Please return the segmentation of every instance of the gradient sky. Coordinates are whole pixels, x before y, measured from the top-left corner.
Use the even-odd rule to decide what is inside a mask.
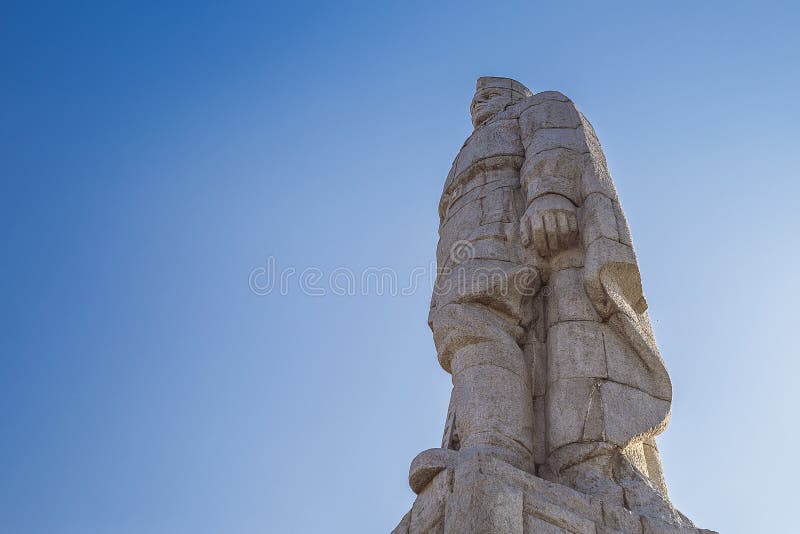
[[[0,23],[0,134],[3,236],[0,401],[0,532],[7,534],[389,533],[413,501],[406,479],[409,462],[419,451],[439,444],[449,393],[449,376],[438,367],[427,321],[429,280],[408,295],[306,295],[295,276],[284,294],[257,295],[249,288],[249,273],[274,257],[277,270],[317,268],[326,276],[336,268],[392,267],[403,280],[435,259],[438,196],[452,159],[471,129],[467,109],[478,75],[514,76],[535,91],[560,89],[577,103],[597,130],[631,225],[657,338],[675,384],[672,422],[660,440],[667,480],[674,503],[701,526],[727,533],[789,532],[796,528],[798,413],[799,230],[800,14],[794,4],[709,2],[548,2],[506,3],[243,3],[174,5],[106,2],[63,4],[4,3]]]

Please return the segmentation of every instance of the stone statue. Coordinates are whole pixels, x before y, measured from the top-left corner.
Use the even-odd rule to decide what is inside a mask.
[[[640,532],[649,524],[658,532],[697,532],[692,523],[669,504],[655,437],[667,426],[673,388],[653,336],[630,232],[595,132],[573,103],[559,92],[532,93],[521,83],[507,78],[481,77],[470,108],[474,130],[460,150],[447,177],[439,207],[438,274],[429,317],[440,364],[452,376],[453,388],[441,448],[425,451],[412,461],[409,480],[423,511],[406,515],[397,532],[583,532],[556,519],[548,520],[554,531],[537,524],[550,516],[523,504],[534,498],[559,496],[563,513],[580,515],[585,507],[600,506],[600,515],[579,518],[607,531]],[[508,492],[520,496],[520,511],[509,505]],[[441,518],[431,511],[441,502]]]

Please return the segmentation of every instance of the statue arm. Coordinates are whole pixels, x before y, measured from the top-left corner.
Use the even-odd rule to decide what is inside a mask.
[[[519,121],[522,141],[525,148],[525,160],[520,172],[520,181],[528,204],[520,222],[521,238],[525,246],[533,245],[541,257],[546,257],[571,247],[575,244],[579,235],[577,209],[581,202],[581,178],[585,147],[579,114],[573,103],[558,92],[538,93],[529,99],[528,107],[520,113]]]

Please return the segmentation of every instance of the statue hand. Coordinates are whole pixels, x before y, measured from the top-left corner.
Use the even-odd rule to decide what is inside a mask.
[[[546,257],[573,246],[577,239],[578,231],[576,209],[571,201],[562,196],[554,194],[547,194],[537,198],[529,205],[520,222],[520,230],[523,245],[527,247],[533,244],[540,256]]]

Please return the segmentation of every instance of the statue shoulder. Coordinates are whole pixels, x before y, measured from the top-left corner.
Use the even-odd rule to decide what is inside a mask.
[[[556,105],[568,105],[576,109],[574,102],[562,93],[557,91],[543,91],[508,105],[505,109],[497,114],[481,128],[503,121],[517,119],[531,107],[543,104],[550,103]]]
[[[439,204],[439,210],[440,220],[444,215],[444,211],[448,202],[449,196],[448,192],[453,186],[456,177],[459,158],[472,137],[470,134],[464,142],[453,160],[450,169],[444,182],[442,194]]]
[[[543,91],[533,95],[526,100],[536,99],[541,101],[542,100],[553,100],[565,102],[572,102],[567,96],[562,93],[558,91]]]
[[[514,105],[518,110],[520,116],[532,108],[541,106],[550,107],[558,107],[562,108],[566,107],[573,108],[577,113],[577,108],[572,100],[559,91],[544,91],[526,98]]]

